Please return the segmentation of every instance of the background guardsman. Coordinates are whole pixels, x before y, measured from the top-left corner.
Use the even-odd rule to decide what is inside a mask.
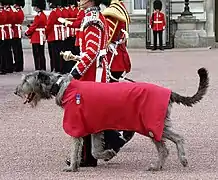
[[[79,11],[78,4],[76,0],[68,0],[68,6],[69,16],[68,20],[73,21],[75,21],[77,19],[77,15]],[[68,45],[70,48],[69,50],[75,54],[79,55],[79,51],[75,48],[75,43],[76,37],[75,32],[76,28],[73,28],[67,27],[67,31],[69,31],[70,37],[66,39],[68,39]],[[76,65],[74,64],[76,63],[72,61],[72,66]]]
[[[6,11],[4,9],[3,2],[4,1],[0,0],[0,74],[2,75],[6,74],[7,70],[6,72],[6,63],[7,59],[5,51],[6,51],[5,40],[5,36],[4,25],[6,21]]]
[[[50,8],[52,8],[52,10],[48,17],[47,25],[46,27],[46,31],[45,31],[48,44],[49,53],[50,59],[50,63],[51,71],[55,70],[55,72],[63,73],[63,60],[60,56],[60,52],[62,51],[62,33],[61,29],[62,25],[61,24],[58,20],[59,17],[61,17],[61,12],[59,8],[57,8],[61,6],[61,0],[49,0],[50,4]]]
[[[165,16],[163,12],[161,12],[162,7],[162,3],[161,0],[155,0],[153,4],[154,10],[155,10],[152,14],[152,15],[150,19],[150,28],[152,28],[153,32],[154,42],[154,46],[152,50],[156,50],[157,48],[157,33],[159,36],[159,46],[160,50],[164,50],[163,47],[163,32],[165,28],[166,24],[165,20]]]
[[[35,67],[35,70],[46,70],[45,47],[44,48],[45,43],[45,27],[47,23],[47,18],[43,11],[44,9],[45,11],[46,4],[45,0],[39,0],[41,1],[33,0],[32,1],[32,5],[37,13],[32,24],[30,25],[28,29],[25,33],[26,36],[30,37],[32,45],[33,54]]]
[[[12,27],[13,31],[12,47],[14,58],[14,70],[15,72],[19,72],[23,71],[24,66],[24,62],[22,44],[22,40],[21,42],[22,34],[22,24],[24,20],[24,13],[22,9],[25,5],[25,1],[23,0],[15,0],[13,8],[14,14],[14,19]]]
[[[1,2],[5,5],[4,6],[6,13],[6,20],[4,25],[5,37],[4,44],[5,42],[5,49],[4,53],[6,54],[6,73],[13,73],[14,67],[13,69],[13,64],[12,47],[13,31],[12,27],[14,20],[14,13],[11,7],[12,6],[14,5],[14,1],[12,0],[4,0]]]

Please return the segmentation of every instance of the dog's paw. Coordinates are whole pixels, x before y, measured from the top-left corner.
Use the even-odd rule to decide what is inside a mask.
[[[106,160],[106,162],[110,160],[115,156],[118,154],[112,149],[113,150],[108,150],[109,157],[104,159],[105,162]]]
[[[181,164],[185,167],[189,166],[188,165],[188,160],[184,157],[182,157],[181,160]]]
[[[70,159],[66,159],[68,160],[65,160],[65,162],[69,167],[71,163],[70,160]]]
[[[80,169],[76,166],[67,166],[69,167],[65,167],[63,170],[63,172],[78,172],[79,170]]]
[[[158,171],[162,170],[162,166],[158,166],[150,165],[152,166],[148,168],[148,171]]]

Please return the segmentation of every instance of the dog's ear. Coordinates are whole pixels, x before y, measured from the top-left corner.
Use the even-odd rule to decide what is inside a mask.
[[[42,82],[46,84],[49,84],[50,80],[50,79],[49,75],[44,72],[40,71],[39,71],[38,75],[38,79]]]

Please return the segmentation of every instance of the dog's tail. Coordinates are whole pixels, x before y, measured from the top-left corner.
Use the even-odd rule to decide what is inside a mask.
[[[209,81],[208,72],[205,68],[200,68],[198,71],[198,72],[200,79],[200,80],[197,92],[191,97],[188,97],[182,96],[174,92],[172,92],[171,97],[171,102],[176,102],[177,104],[181,104],[180,103],[186,106],[192,107],[195,104],[201,100],[206,93],[209,85]]]

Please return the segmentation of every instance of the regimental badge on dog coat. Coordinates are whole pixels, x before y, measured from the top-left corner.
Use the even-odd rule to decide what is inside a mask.
[[[64,111],[63,128],[68,135],[75,137],[82,137],[108,129],[117,130],[130,130],[146,136],[150,136],[152,135],[155,140],[160,141],[163,133],[164,123],[171,94],[171,90],[169,89],[152,84],[146,83],[129,83],[125,82],[113,83],[100,83],[85,81],[72,80],[65,92],[62,100],[62,104]]]

